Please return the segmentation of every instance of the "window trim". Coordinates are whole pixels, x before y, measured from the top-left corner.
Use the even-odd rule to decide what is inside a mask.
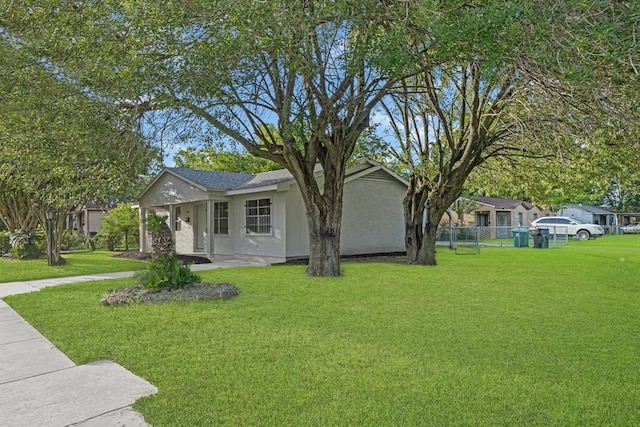
[[[273,226],[272,225],[272,199],[265,197],[266,198],[252,199],[247,199],[245,202],[245,220],[244,233],[248,235],[272,235]],[[262,209],[268,209],[268,213],[264,214],[260,213]],[[249,209],[254,209],[255,213],[250,214]],[[251,202],[255,202],[255,206],[250,206]],[[256,222],[254,224],[250,224],[250,222]],[[254,221],[250,221],[250,219],[256,220]],[[263,223],[268,222],[268,225]]]

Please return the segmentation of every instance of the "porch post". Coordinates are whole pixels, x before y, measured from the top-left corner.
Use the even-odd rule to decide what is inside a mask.
[[[214,254],[214,201],[210,200],[207,200],[206,208],[206,232],[205,239],[206,255],[209,260],[213,262]]]
[[[139,205],[139,252],[146,252],[146,246],[147,236],[145,222],[146,217],[147,209]]]
[[[168,224],[171,231],[171,234],[172,240],[174,244],[174,248],[175,248],[176,236],[175,231],[175,227],[176,221],[174,205],[169,203],[168,207],[169,213],[168,220]]]

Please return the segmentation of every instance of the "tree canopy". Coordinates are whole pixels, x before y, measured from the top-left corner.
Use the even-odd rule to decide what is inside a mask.
[[[71,207],[89,200],[102,201],[127,188],[148,166],[150,153],[146,145],[134,128],[128,115],[112,105],[92,96],[72,82],[67,81],[51,64],[37,59],[29,52],[13,45],[11,41],[0,39],[0,212],[8,229],[32,229],[39,223],[44,224],[44,210],[49,206],[55,207],[59,213],[56,230],[56,253],[59,258],[59,245],[66,212]]]
[[[169,112],[194,125],[190,131],[211,131],[242,146],[249,153],[288,168],[299,185],[307,214],[311,257],[307,271],[311,275],[331,276],[340,274],[339,247],[344,177],[348,163],[380,102],[411,88],[428,100],[428,115],[439,136],[427,135],[430,146],[420,154],[456,175],[455,185],[444,180],[437,191],[441,198],[426,201],[440,211],[477,165],[503,153],[506,146],[488,143],[520,129],[530,153],[534,147],[556,147],[562,128],[537,127],[541,111],[549,120],[578,122],[597,110],[599,129],[615,133],[637,118],[638,58],[637,37],[639,9],[635,3],[591,0],[537,1],[407,1],[399,2],[340,0],[331,1],[255,0],[167,2],[111,0],[63,4],[50,0],[26,0],[22,2],[1,1],[3,16],[0,26],[21,41],[21,49],[37,58],[45,58],[73,79],[75,86],[90,88],[91,92],[137,117],[152,112]],[[314,172],[317,163],[323,167],[325,179],[317,182]],[[520,117],[509,124],[497,112]],[[534,88],[544,88],[547,98],[534,94]],[[586,143],[572,138],[569,147]],[[503,105],[503,99],[516,100],[513,104]],[[472,139],[481,145],[463,145]],[[552,100],[563,100],[556,109]],[[396,129],[406,132],[406,123]],[[624,137],[619,144],[629,145]]]

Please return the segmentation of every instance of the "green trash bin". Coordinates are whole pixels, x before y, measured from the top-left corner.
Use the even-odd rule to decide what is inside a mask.
[[[528,228],[524,228],[518,227],[520,228],[512,228],[512,234],[514,247],[518,248],[523,247],[529,247],[529,236],[530,236]]]

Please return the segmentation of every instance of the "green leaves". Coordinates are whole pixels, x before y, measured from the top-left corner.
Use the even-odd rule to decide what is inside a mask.
[[[170,290],[181,289],[197,283],[201,283],[201,278],[190,270],[188,265],[182,265],[179,259],[175,255],[170,257],[163,254],[153,260],[149,269],[136,273],[137,282],[145,288],[155,292],[165,290]]]

